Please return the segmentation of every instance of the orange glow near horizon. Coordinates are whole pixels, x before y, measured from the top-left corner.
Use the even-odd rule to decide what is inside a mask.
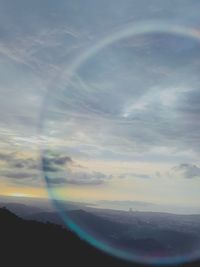
[[[1,185],[0,188],[0,195],[2,196],[19,197],[42,198],[48,198],[48,194],[45,188],[40,188],[22,187],[14,187],[3,185]]]

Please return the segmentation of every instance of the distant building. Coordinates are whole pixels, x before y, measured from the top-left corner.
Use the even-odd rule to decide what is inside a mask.
[[[131,213],[132,215],[133,211],[132,208],[129,208],[129,213]]]

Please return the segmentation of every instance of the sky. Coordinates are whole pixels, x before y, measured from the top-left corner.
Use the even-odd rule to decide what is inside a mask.
[[[167,1],[153,0],[132,0],[120,1],[116,0],[98,1],[90,0],[32,1],[28,0],[10,1],[0,0],[0,148],[0,194],[13,196],[48,197],[48,192],[59,198],[76,201],[91,202],[104,200],[117,201],[141,201],[166,205],[198,206],[200,202],[199,188],[200,184],[200,119],[200,80],[199,76],[200,64],[200,19],[199,14],[200,2],[196,0],[171,0]]]

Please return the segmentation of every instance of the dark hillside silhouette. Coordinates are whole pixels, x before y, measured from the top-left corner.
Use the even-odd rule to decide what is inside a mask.
[[[80,239],[73,233],[57,225],[50,223],[44,223],[32,221],[27,221],[18,217],[6,209],[1,207],[0,212],[0,249],[1,253],[0,262],[0,266],[57,266],[71,266],[75,267],[81,266],[96,267],[100,266],[111,267],[113,266],[120,267],[142,266],[141,265],[128,263],[111,257],[97,250],[89,245],[84,241]],[[188,266],[199,266],[199,263],[187,265]],[[7,264],[1,264],[3,262]]]

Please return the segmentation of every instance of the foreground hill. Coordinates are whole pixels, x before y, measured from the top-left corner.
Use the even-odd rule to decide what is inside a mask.
[[[114,266],[118,267],[125,266],[140,266],[127,263],[113,258],[103,253],[98,251],[86,243],[71,232],[57,225],[49,223],[44,223],[32,221],[27,221],[20,218],[4,208],[0,208],[0,249],[1,253],[0,260],[0,266],[44,266],[69,266]]]
[[[119,267],[142,266],[140,265],[132,264],[115,259],[103,253],[98,251],[83,241],[79,239],[76,235],[60,226],[54,224],[31,221],[27,221],[18,217],[6,209],[0,209],[0,248],[1,254],[0,261],[7,264],[1,266],[11,266],[11,262],[17,266],[40,266],[44,263],[44,266],[96,266],[114,266]],[[200,265],[198,263],[191,265],[196,267]],[[85,212],[83,216],[87,216]],[[72,216],[77,216],[76,214]]]

